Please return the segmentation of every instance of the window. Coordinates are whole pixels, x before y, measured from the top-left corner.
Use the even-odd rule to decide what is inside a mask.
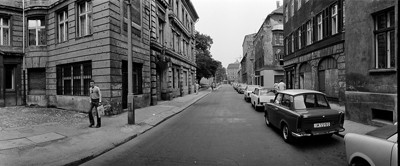
[[[3,46],[10,45],[10,25],[9,18],[1,17],[0,18],[0,45],[5,45]]]
[[[187,71],[184,71],[183,74],[183,85],[186,86],[188,85],[188,79],[187,81],[188,76],[187,75]]]
[[[332,31],[332,35],[337,34],[338,32],[338,6],[337,4],[336,4],[332,6],[331,9],[331,19]]]
[[[297,0],[298,7],[297,11],[298,10],[300,9],[302,4],[301,5],[301,0]]]
[[[280,104],[283,96],[284,95],[280,93],[280,94],[277,95],[274,102],[276,104]]]
[[[312,43],[312,38],[313,30],[312,21],[308,21],[307,24],[307,38],[306,43],[307,41],[306,45],[311,45]]]
[[[88,96],[89,94],[90,81],[92,77],[92,68],[90,60],[89,62],[84,62],[69,64],[59,65],[56,67],[57,87],[57,95],[65,95],[84,96]]]
[[[289,18],[288,15],[289,15],[288,12],[288,6],[286,4],[285,9],[285,22],[287,22]]]
[[[286,38],[285,41],[285,51],[287,56],[289,54],[289,50],[288,46],[289,46],[288,38]]]
[[[132,10],[131,9],[132,26],[134,27],[133,30],[134,35],[138,36],[136,37],[141,37],[141,23],[142,19],[141,0],[131,0],[131,4]]]
[[[275,41],[275,45],[282,46],[283,44],[283,34],[281,33],[276,33],[275,35],[274,33]]]
[[[86,36],[92,34],[92,1],[85,1],[83,2],[78,4],[78,35],[79,37]]]
[[[29,18],[28,21],[29,42],[29,45],[37,46],[40,45],[45,45],[46,41],[45,40],[46,33],[45,28],[45,21],[44,17],[39,17],[41,18]]]
[[[143,92],[142,81],[143,83],[142,71],[142,67],[143,65],[139,63],[133,63],[133,93],[136,94],[142,94]]]
[[[15,66],[13,65],[5,65],[4,68],[5,74],[4,72],[5,76],[5,89],[8,90],[15,90]]]
[[[298,49],[301,49],[302,47],[302,37],[301,32],[302,34],[301,27],[298,31]]]
[[[163,21],[159,19],[158,34],[158,42],[162,45],[164,45],[164,23]]]
[[[291,17],[295,16],[294,15],[294,0],[291,0]]]
[[[318,15],[317,18],[317,40],[322,40],[323,34],[323,26],[322,17],[322,13]]]
[[[294,52],[294,47],[295,49],[294,45],[295,41],[294,38],[295,34],[292,34],[291,37],[291,52]]]
[[[60,43],[68,40],[68,15],[67,10],[63,10],[57,14],[58,22],[58,26],[57,28],[58,32],[57,36],[58,38],[58,42]]]
[[[395,52],[395,42],[394,25],[395,21],[394,18],[395,18],[393,9],[390,10],[385,12],[383,12],[376,15],[375,16],[375,32],[374,30],[375,38],[375,68],[379,69],[390,68],[395,68],[396,62],[395,55],[394,50]]]

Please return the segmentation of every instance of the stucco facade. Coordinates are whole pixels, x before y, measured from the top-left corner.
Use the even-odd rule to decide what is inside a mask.
[[[346,17],[345,54],[350,56],[346,56],[345,60],[347,64],[345,69],[346,83],[347,87],[345,92],[346,100],[346,117],[354,121],[375,125],[392,124],[398,121],[397,117],[398,109],[396,106],[397,98],[397,91],[396,60],[398,53],[397,43],[398,41],[397,35],[398,15],[398,1],[392,0],[383,1],[369,0],[363,1],[346,1],[346,11],[356,11],[346,13]],[[382,20],[387,27],[383,27],[384,31],[378,29],[378,23]],[[379,40],[384,36],[387,40]],[[384,48],[383,52],[379,49]],[[381,61],[384,57],[386,60]]]
[[[280,63],[280,60],[283,56],[283,21],[282,6],[278,6],[278,8],[269,14],[254,37],[253,46],[254,44],[255,67],[255,84],[265,87],[273,87],[274,83],[282,79],[284,75],[283,68]]]
[[[255,34],[250,34],[245,36],[242,46],[243,52],[243,57],[241,61],[241,69],[242,79],[242,83],[250,84],[254,84],[255,75],[254,70],[254,60],[255,62],[254,55],[254,47],[253,43]]]

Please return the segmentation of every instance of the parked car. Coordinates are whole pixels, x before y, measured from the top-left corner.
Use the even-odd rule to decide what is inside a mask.
[[[346,152],[347,161],[349,165],[376,166],[398,166],[398,136],[397,125],[389,125],[370,132],[364,135],[361,134],[349,133],[344,136]]]
[[[257,87],[250,95],[250,101],[253,107],[257,110],[260,108],[263,108],[264,111],[264,105],[272,99],[276,98],[275,97],[276,90],[273,88],[269,88]]]
[[[255,89],[256,88],[260,86],[257,85],[247,85],[245,89],[244,90],[244,99],[246,102],[250,102],[250,94],[252,94],[252,93]]]
[[[282,136],[285,142],[292,142],[295,138],[308,136],[323,135],[330,136],[334,133],[340,132],[346,130],[343,128],[344,118],[344,112],[331,109],[328,101],[324,93],[312,90],[298,89],[294,90],[288,90],[278,91],[275,98],[265,105],[265,122],[268,126],[272,125],[280,129],[282,133]]]
[[[243,94],[247,85],[245,84],[240,84],[238,87],[238,92],[239,94]]]

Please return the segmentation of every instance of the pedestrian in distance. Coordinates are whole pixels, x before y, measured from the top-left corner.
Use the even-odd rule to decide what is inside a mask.
[[[282,79],[281,79],[278,85],[278,89],[281,91],[286,89],[286,85],[283,81]]]
[[[278,81],[275,81],[274,86],[274,88],[276,91],[280,89],[279,88],[278,83],[279,85]]]
[[[198,94],[199,88],[199,84],[197,83],[195,83],[195,88],[196,94]]]
[[[94,107],[95,111],[95,115],[97,116],[97,123],[96,128],[102,127],[101,126],[101,119],[99,114],[98,113],[97,108],[101,102],[102,98],[100,89],[99,87],[94,85],[95,84],[94,80],[91,80],[90,83],[90,90],[89,88],[90,94],[90,108],[88,114],[89,112],[89,119],[90,123],[89,127],[94,127],[94,122],[93,113],[92,111]]]

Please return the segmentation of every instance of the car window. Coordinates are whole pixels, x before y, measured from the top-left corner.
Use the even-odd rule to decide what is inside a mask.
[[[281,101],[282,104],[280,105],[285,106],[290,108],[290,100],[291,102],[290,98],[291,99],[290,95],[285,94],[282,99],[282,103]]]
[[[318,108],[319,107],[328,107],[328,102],[326,100],[325,96],[324,96],[320,94],[316,94],[317,98],[317,104],[316,102]]]
[[[295,96],[294,99],[294,108],[297,109],[306,109],[305,98],[305,94],[304,96],[302,95],[297,95],[299,96]]]
[[[260,96],[275,96],[275,92],[272,90],[260,90]]]
[[[313,94],[305,94],[304,97],[304,103],[307,109],[308,108],[314,108],[315,106],[315,95]]]
[[[280,105],[283,95],[284,94],[279,94],[276,96],[275,103],[275,104],[279,104]]]

